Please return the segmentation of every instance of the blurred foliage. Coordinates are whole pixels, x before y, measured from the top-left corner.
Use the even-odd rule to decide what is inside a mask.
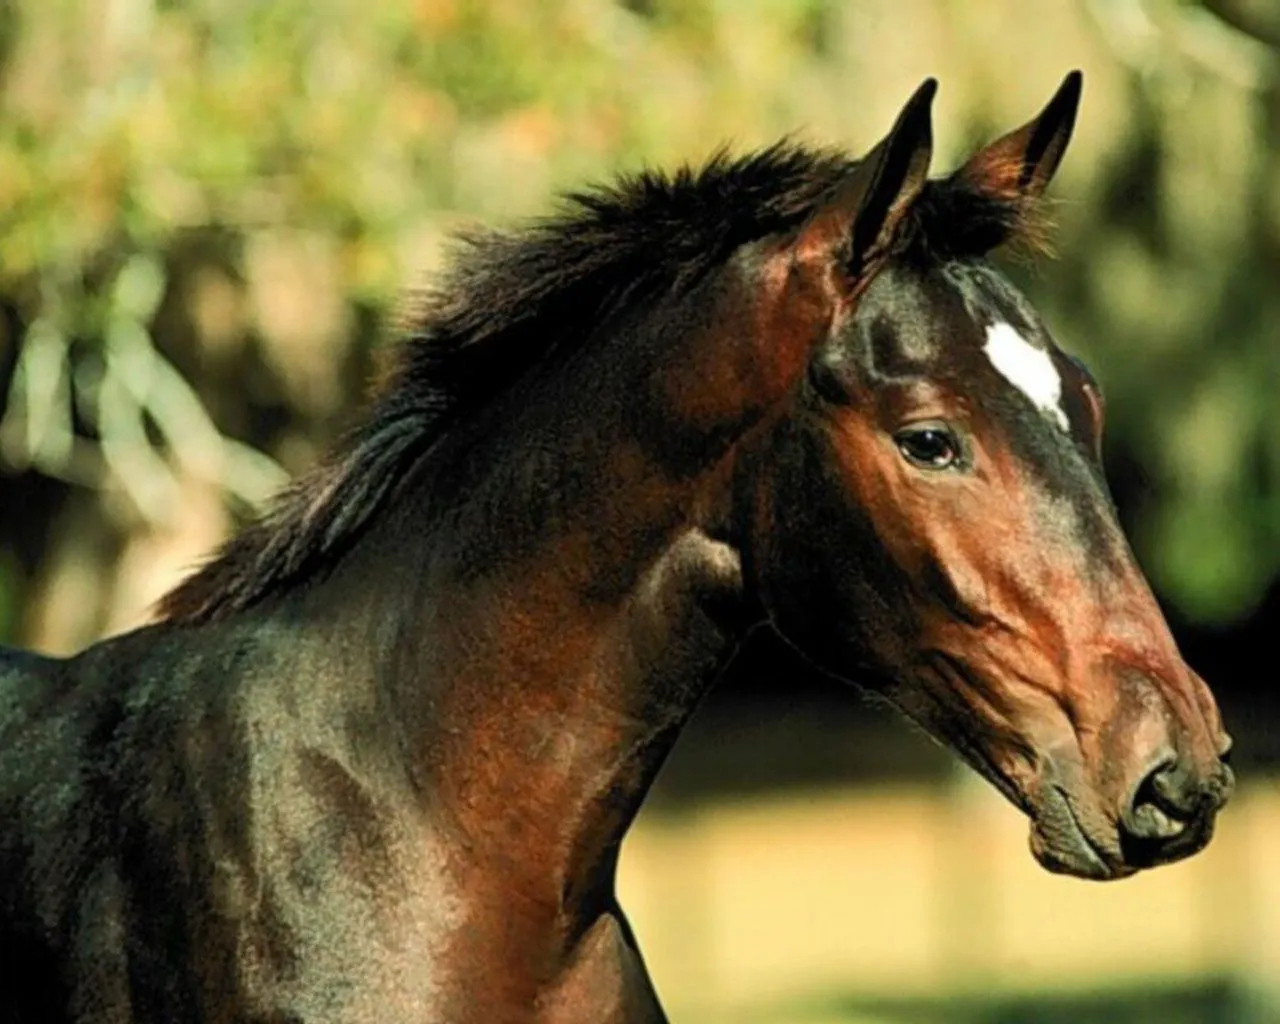
[[[43,605],[87,557],[101,594],[68,625],[13,620],[27,641],[67,647],[141,615],[138,595],[112,589],[134,545],[181,533],[186,540],[144,555],[176,572],[211,539],[183,528],[210,508],[189,503],[201,487],[242,514],[313,457],[358,398],[376,344],[394,333],[402,295],[439,264],[442,238],[464,217],[503,220],[547,209],[552,191],[643,162],[666,166],[703,157],[722,141],[760,145],[788,132],[865,148],[925,73],[944,83],[937,119],[943,159],[1036,111],[1068,67],[1084,66],[1088,83],[1081,129],[1057,190],[1065,198],[1058,262],[1033,272],[1026,284],[1066,345],[1090,357],[1110,396],[1113,473],[1141,555],[1166,598],[1202,622],[1248,615],[1280,567],[1280,434],[1270,409],[1279,384],[1280,98],[1269,4],[1059,0],[1031,17],[1017,0],[963,6],[943,0],[546,0],[311,0],[101,0],[14,0],[0,7],[0,367],[0,544],[24,544],[0,570],[0,607]],[[92,517],[108,525],[101,541],[82,541]],[[65,482],[53,494],[34,477]]]

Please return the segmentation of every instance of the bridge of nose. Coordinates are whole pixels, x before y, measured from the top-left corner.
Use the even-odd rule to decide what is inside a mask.
[[[1173,816],[1185,818],[1218,809],[1231,789],[1230,769],[1219,759],[1223,741],[1214,704],[1200,699],[1195,674],[1182,662],[1170,638],[1169,652],[1156,650],[1157,656],[1108,656],[1092,668],[1104,678],[1085,688],[1076,710],[1081,727],[1082,753],[1099,798],[1117,818],[1132,816],[1136,806],[1148,803]],[[1110,691],[1110,699],[1101,699],[1101,693]]]

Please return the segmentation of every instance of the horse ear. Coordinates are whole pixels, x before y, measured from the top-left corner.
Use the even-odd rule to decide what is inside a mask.
[[[825,203],[811,214],[797,237],[797,251],[809,253],[838,253],[849,272],[855,275],[890,242],[897,225],[925,186],[932,148],[930,107],[938,85],[932,77],[921,84],[902,109],[889,133],[861,160]]]
[[[958,177],[970,183],[982,192],[1012,201],[1038,198],[1045,190],[1061,160],[1072,133],[1081,96],[1082,74],[1073,70],[1066,77],[1053,97],[1039,115],[1025,125],[992,143],[971,157],[957,173]]]

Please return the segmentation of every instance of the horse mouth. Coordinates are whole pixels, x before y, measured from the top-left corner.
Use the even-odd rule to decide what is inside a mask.
[[[975,744],[952,744],[963,759],[991,784],[1012,804],[1028,816],[1031,824],[1030,845],[1033,855],[1040,865],[1051,872],[1091,880],[1111,880],[1127,877],[1137,870],[1123,863],[1092,838],[1080,819],[1069,793],[1058,782],[1047,785],[1041,800],[1033,801]]]
[[[1031,814],[1030,850],[1040,865],[1051,872],[1091,880],[1115,880],[1131,876],[1139,869],[1125,863],[1118,854],[1110,851],[1092,837],[1083,822],[1068,791],[1058,783],[1050,783],[1044,789],[1042,797]]]
[[[1224,767],[1217,773],[1224,780],[1203,786],[1197,806],[1181,814],[1174,808],[1161,812],[1176,831],[1144,835],[1125,820],[1126,802],[1118,817],[1110,813],[1107,793],[1095,790],[1080,752],[1056,746],[1051,750],[1037,750],[1030,741],[1005,730],[973,727],[972,718],[956,713],[944,687],[921,686],[905,701],[900,693],[890,693],[891,702],[953,752],[1030,820],[1030,849],[1037,862],[1049,872],[1090,880],[1119,880],[1146,869],[1184,859],[1205,847],[1213,833],[1214,816],[1230,792],[1231,773]],[[945,684],[959,682],[977,691],[973,673],[958,659],[941,656],[930,666]]]
[[[979,745],[959,735],[952,735],[945,739],[958,755],[1031,821],[1030,846],[1033,855],[1040,865],[1051,872],[1089,880],[1115,880],[1133,875],[1139,867],[1128,865],[1118,851],[1114,854],[1093,838],[1083,823],[1069,792],[1060,782],[1050,781],[1043,784],[1037,799],[1026,792]]]

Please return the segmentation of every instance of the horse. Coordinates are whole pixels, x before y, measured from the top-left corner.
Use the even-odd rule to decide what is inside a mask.
[[[443,282],[424,300],[361,426],[162,601],[154,622],[61,660],[8,650],[0,661],[0,996],[9,1021],[461,1022],[467,1024],[665,1021],[614,884],[621,842],[682,727],[749,633],[770,627],[824,672],[884,695],[1027,813],[1033,854],[1047,869],[1093,879],[1117,879],[1200,851],[1232,787],[1228,738],[1207,685],[1185,663],[1117,521],[1102,468],[1103,397],[1088,370],[1061,350],[1032,306],[992,260],[1001,248],[1043,244],[1045,193],[1075,126],[1082,77],[1074,71],[1036,118],[975,152],[953,173],[930,178],[932,78],[906,102],[889,133],[861,159],[789,141],[666,174],[647,170],[568,195],[560,211],[530,225],[461,238]]]

